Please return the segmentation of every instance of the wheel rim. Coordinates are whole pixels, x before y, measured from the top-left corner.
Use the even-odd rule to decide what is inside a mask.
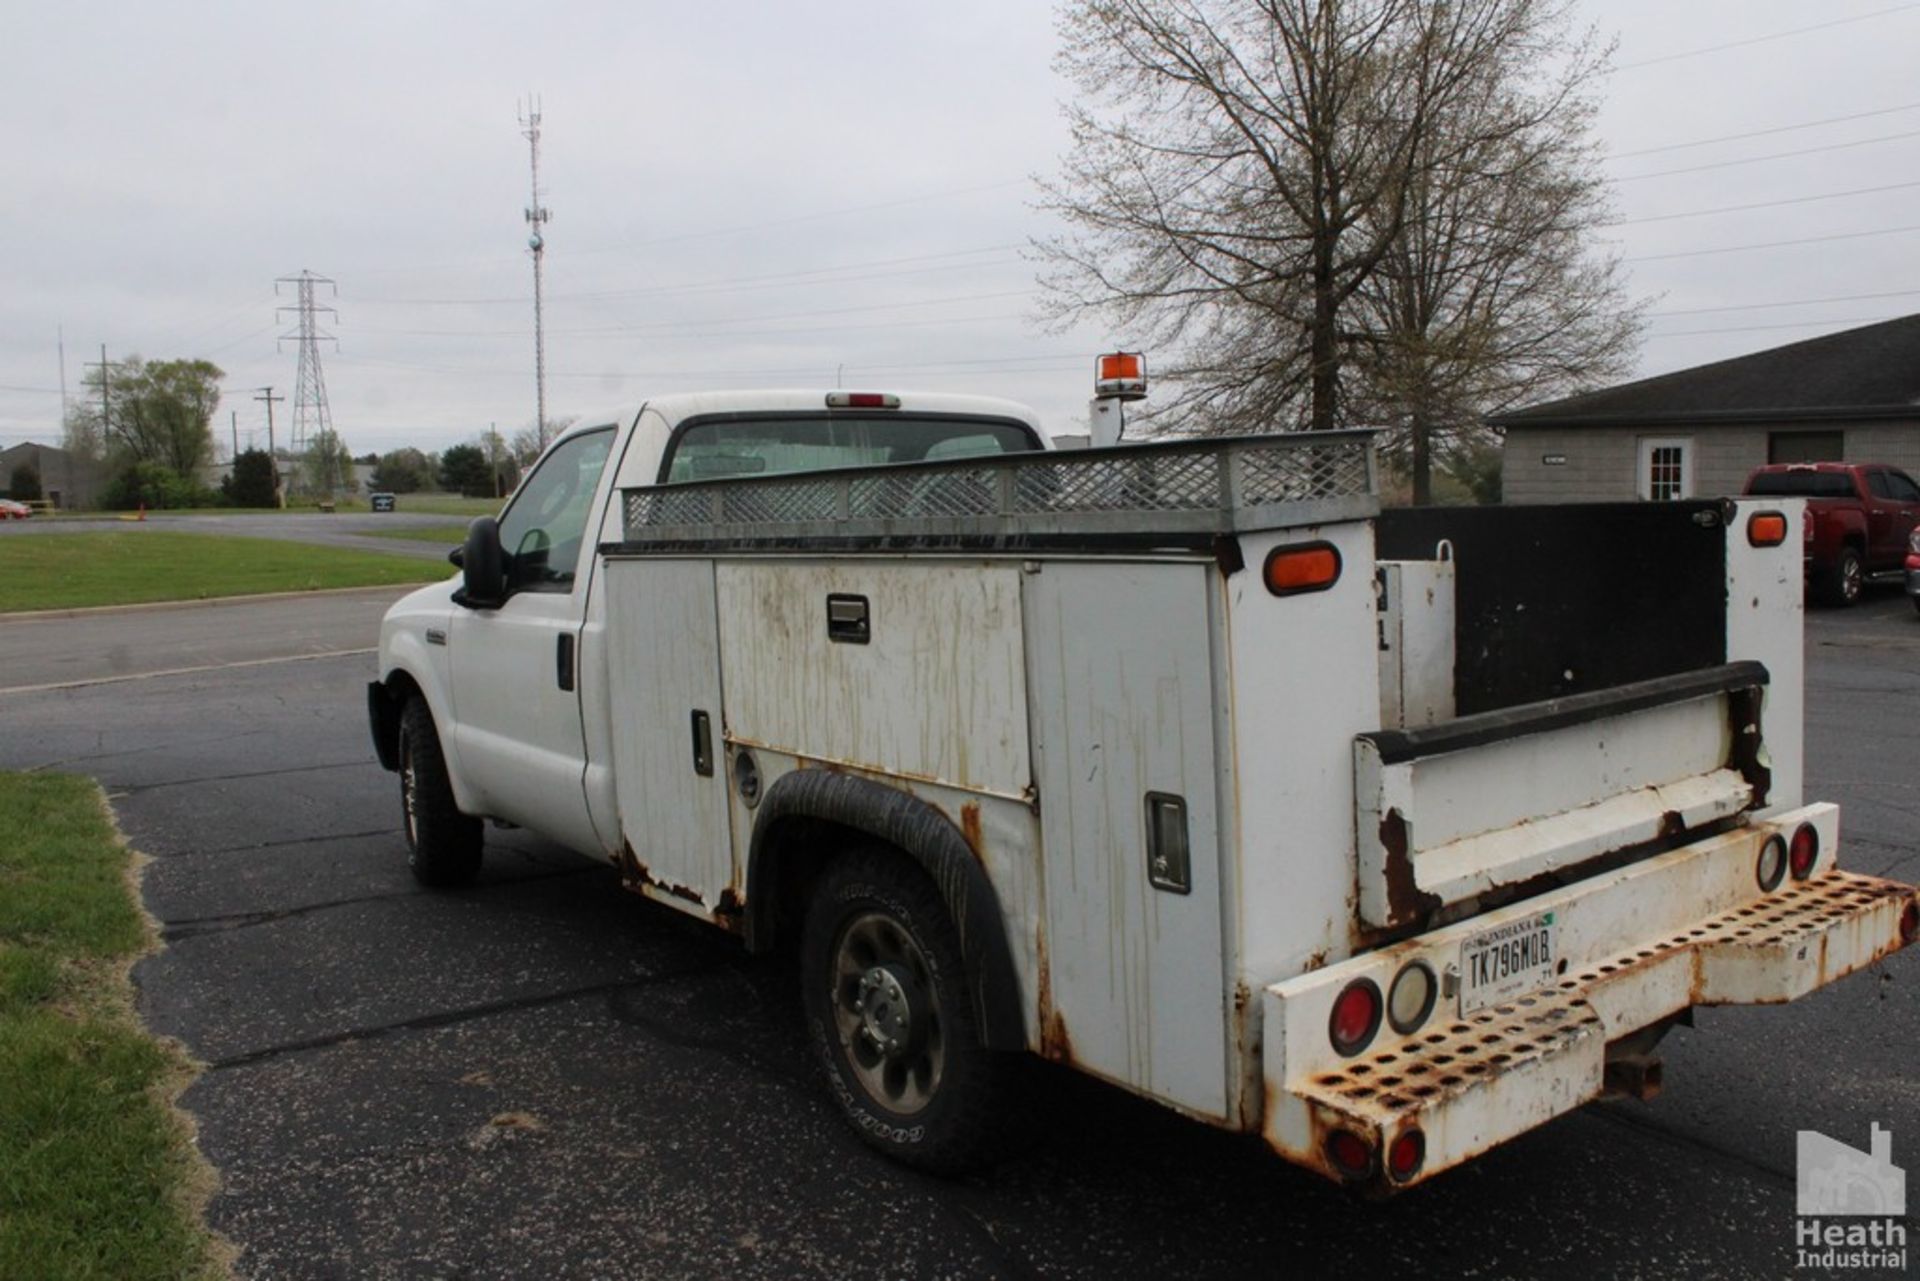
[[[843,1060],[858,1084],[874,1101],[895,1113],[909,1115],[923,1111],[935,1098],[944,1073],[945,1057],[941,1012],[924,952],[909,932],[891,915],[870,911],[850,919],[840,930],[833,950],[832,1011]]]
[[[416,816],[418,800],[418,778],[409,744],[403,742],[401,752],[401,784],[405,833],[410,847],[417,847],[417,827]]]
[[[1863,584],[1863,570],[1858,558],[1850,557],[1842,562],[1842,593],[1846,600],[1854,600],[1860,595]]]

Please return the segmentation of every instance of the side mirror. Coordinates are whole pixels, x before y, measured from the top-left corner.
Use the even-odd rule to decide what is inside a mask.
[[[469,527],[464,547],[459,550],[457,563],[462,570],[463,586],[452,595],[454,603],[470,609],[497,609],[503,604],[505,596],[505,579],[502,550],[497,521],[494,517],[482,516],[473,520]]]

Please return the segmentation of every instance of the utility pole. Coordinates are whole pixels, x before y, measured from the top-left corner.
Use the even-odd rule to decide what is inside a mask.
[[[57,337],[59,362],[61,404],[61,422],[63,438],[62,444],[66,444],[65,437],[69,409],[68,390],[64,349],[64,324],[57,327]]]
[[[237,411],[230,411],[230,428],[232,435],[232,447],[230,459],[236,461],[239,451],[237,437]]]
[[[330,499],[336,486],[339,445],[333,433],[318,344],[325,341],[338,341],[318,328],[315,317],[319,313],[337,314],[331,306],[315,305],[314,286],[323,284],[337,295],[337,288],[332,280],[304,270],[299,275],[276,279],[276,295],[282,284],[293,284],[297,290],[296,306],[276,308],[276,315],[292,310],[298,315],[295,331],[281,335],[279,341],[298,341],[298,358],[291,453],[295,459],[302,459],[310,449],[325,449],[325,455],[312,470],[313,478]]]
[[[538,160],[541,129],[541,109],[539,100],[530,95],[528,105],[519,115],[524,136],[529,140],[531,167],[531,200],[525,211],[525,219],[530,228],[528,244],[533,259],[534,279],[534,316],[535,332],[537,427],[539,443],[543,452],[548,442],[547,416],[545,412],[543,305],[542,267],[544,246],[543,225],[551,219],[550,211],[541,205],[538,177]]]
[[[103,343],[100,348],[101,356],[100,362],[86,362],[89,367],[98,367],[101,372],[102,423],[101,443],[103,448],[110,433],[109,387],[110,379],[110,367],[107,357],[106,347]]]
[[[273,405],[277,402],[285,402],[286,396],[273,396],[273,389],[271,385],[258,389],[263,393],[253,398],[257,401],[264,402],[266,407],[269,447],[268,451],[272,470],[275,505],[279,507],[285,507],[285,498],[281,488],[277,454],[274,442],[273,419]]]

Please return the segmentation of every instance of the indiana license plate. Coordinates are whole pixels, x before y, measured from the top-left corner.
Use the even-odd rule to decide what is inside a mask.
[[[1555,976],[1558,959],[1558,929],[1555,912],[1545,912],[1470,936],[1460,947],[1460,1010],[1462,1014],[1503,1003],[1546,987]]]

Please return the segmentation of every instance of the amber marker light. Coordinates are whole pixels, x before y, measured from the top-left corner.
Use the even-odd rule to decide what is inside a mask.
[[[1277,547],[1266,557],[1262,573],[1263,581],[1270,592],[1278,597],[1325,590],[1333,586],[1340,576],[1342,564],[1339,552],[1330,542],[1314,542]]]
[[[1752,514],[1747,524],[1747,535],[1750,545],[1757,548],[1778,546],[1786,540],[1788,529],[1787,517],[1782,513],[1773,511],[1764,511]]]

